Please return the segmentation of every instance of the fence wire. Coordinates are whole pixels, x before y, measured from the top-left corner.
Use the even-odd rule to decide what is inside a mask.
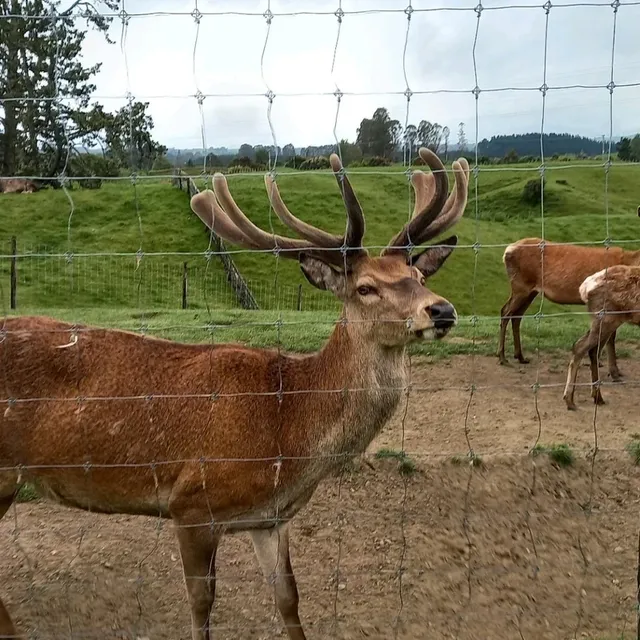
[[[486,313],[482,258],[520,239],[484,242],[483,181],[496,172],[531,173],[540,180],[540,224],[541,292],[553,277],[544,256],[550,245],[620,247],[639,245],[640,239],[611,237],[611,173],[639,165],[614,159],[614,92],[640,83],[615,81],[616,31],[625,11],[640,2],[554,2],[486,6],[482,3],[364,9],[339,0],[334,10],[274,10],[270,0],[259,10],[209,10],[198,0],[180,10],[134,12],[135,4],[120,0],[118,11],[100,11],[99,16],[121,21],[120,48],[126,75],[125,95],[92,95],[97,100],[126,100],[131,151],[127,176],[69,176],[70,146],[60,87],[61,37],[54,55],[55,96],[0,96],[2,104],[51,103],[66,140],[66,159],[58,180],[67,204],[66,251],[14,237],[0,243],[0,266],[4,319],[1,330],[0,515],[13,508],[0,524],[4,585],[1,596],[19,628],[38,638],[207,638],[209,609],[212,635],[233,638],[304,637],[295,610],[299,604],[302,628],[309,638],[519,637],[523,638],[629,637],[640,607],[636,509],[640,496],[640,435],[634,432],[635,406],[628,398],[640,384],[640,371],[629,358],[624,381],[576,382],[579,400],[604,388],[610,404],[568,415],[559,393],[572,342],[595,316],[593,309],[551,310],[542,294],[532,317],[514,308],[510,321],[531,318],[523,337],[536,347],[532,368],[499,367],[495,359],[495,333],[505,314]],[[335,297],[310,287],[281,262],[288,250],[230,248],[210,229],[187,251],[163,250],[145,223],[146,199],[156,187],[166,198],[178,191],[184,227],[195,224],[187,200],[211,183],[206,150],[220,133],[207,127],[205,104],[229,98],[262,98],[274,152],[269,154],[268,175],[279,184],[277,133],[272,115],[284,99],[334,97],[334,153],[344,158],[338,128],[344,102],[361,96],[405,97],[405,130],[414,97],[473,96],[475,135],[466,239],[454,252],[473,255],[466,274],[470,293],[456,327],[444,341],[410,348],[390,373],[362,349],[362,370],[349,376],[350,361],[330,360],[331,368],[318,366],[335,336],[366,335],[382,323],[404,325],[406,320],[350,318]],[[192,95],[145,95],[130,84],[128,27],[132,19],[192,17]],[[134,100],[195,99],[204,164],[199,172],[143,172],[134,155]],[[312,15],[336,18],[336,35],[328,62],[334,91],[275,93],[266,71],[274,20]],[[196,55],[205,47],[200,26],[223,15],[263,18],[264,38],[259,63],[263,92],[205,92],[199,80]],[[566,9],[611,8],[612,32],[608,84],[548,84],[548,48],[554,16]],[[475,86],[454,88],[422,86],[408,74],[407,51],[410,38],[417,37],[416,14],[475,13],[476,23],[469,58]],[[370,15],[406,17],[406,32],[398,47],[405,89],[354,91],[336,81],[344,27]],[[609,92],[609,133],[603,162],[549,164],[545,146],[547,97],[571,89]],[[540,163],[508,168],[482,165],[478,150],[482,96],[510,92],[540,92]],[[492,87],[477,68],[486,12],[523,18],[545,12],[541,85]],[[548,232],[545,182],[550,175],[588,166],[603,173],[604,237],[557,243]],[[72,183],[99,179],[108,188],[128,181],[137,242],[114,251],[84,249],[76,227],[81,198]],[[95,6],[75,1],[70,9],[30,2],[27,13],[14,13],[14,2],[0,20],[82,20]],[[407,182],[405,223],[412,219],[412,144],[402,140],[402,168],[345,170],[349,176],[394,176]],[[219,539],[228,531],[250,531],[263,576],[258,574],[247,539],[235,537],[218,550]],[[232,195],[265,172],[227,172]],[[225,369],[220,344],[239,342],[268,349],[271,359],[233,345]],[[381,419],[370,407],[394,396],[398,405]],[[64,323],[15,320],[21,313],[58,316]],[[241,275],[247,260],[261,260],[261,279]],[[640,308],[607,309],[607,315],[633,321]],[[83,510],[72,515],[40,499],[42,494]],[[267,232],[278,233],[273,202],[269,201]],[[635,356],[631,328],[622,327],[626,350]],[[117,340],[98,327],[127,329]],[[0,603],[0,637],[9,628]],[[287,527],[292,514],[310,498],[309,505]],[[181,347],[155,337],[198,343]],[[287,170],[287,182],[309,173]],[[45,176],[2,176],[43,180]],[[230,450],[251,455],[217,455]],[[366,244],[374,253],[384,245]]]

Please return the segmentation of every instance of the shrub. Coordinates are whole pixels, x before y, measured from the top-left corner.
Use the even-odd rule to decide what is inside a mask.
[[[388,158],[380,156],[375,156],[363,159],[360,166],[365,167],[391,166],[392,162]]]
[[[522,200],[529,204],[535,205],[540,204],[542,197],[542,193],[543,187],[539,179],[532,179],[527,182],[524,187],[522,193]]]
[[[325,169],[329,168],[330,164],[328,158],[324,156],[314,156],[306,159],[299,167],[300,170],[314,170]]]
[[[252,167],[254,163],[248,156],[238,156],[240,157],[235,157],[229,162],[229,167]]]
[[[299,168],[307,159],[304,156],[296,155],[287,159],[284,165],[285,167],[295,169]]]
[[[92,189],[99,189],[102,185],[102,178],[117,177],[120,173],[118,164],[114,159],[95,154],[83,153],[72,158],[68,170],[69,178],[82,177],[86,179],[76,181],[81,188]]]

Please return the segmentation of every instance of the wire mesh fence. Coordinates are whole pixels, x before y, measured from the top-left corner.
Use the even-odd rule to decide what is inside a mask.
[[[403,20],[401,89],[380,88],[372,94],[406,99],[404,128],[418,96],[467,95],[474,103],[475,135],[470,171],[457,195],[441,198],[440,214],[452,214],[472,194],[457,251],[465,256],[455,277],[464,283],[466,312],[441,343],[405,344],[436,329],[416,324],[416,298],[443,314],[451,311],[416,285],[416,271],[392,254],[378,263],[350,257],[353,246],[321,236],[341,258],[301,259],[315,290],[286,278],[287,241],[273,239],[277,202],[272,198],[261,236],[236,208],[233,198],[250,197],[229,174],[230,197],[217,184],[217,204],[199,218],[214,228],[193,252],[150,251],[146,185],[159,177],[131,163],[128,176],[72,176],[78,182],[100,178],[126,185],[137,225],[135,246],[82,252],[83,237],[76,236],[78,192],[68,185],[69,154],[58,180],[65,195],[66,250],[7,238],[0,266],[5,315],[0,333],[0,508],[1,574],[0,637],[15,637],[15,626],[37,638],[206,638],[210,632],[224,638],[431,638],[587,638],[605,640],[640,636],[637,505],[640,501],[640,438],[635,429],[640,369],[632,357],[623,360],[624,382],[599,381],[609,404],[585,405],[593,383],[580,383],[581,411],[567,412],[561,397],[570,345],[588,325],[584,308],[551,314],[543,304],[523,324],[533,361],[501,368],[494,355],[502,301],[481,283],[504,266],[485,257],[515,242],[510,211],[499,210],[504,227],[490,238],[482,213],[485,175],[532,168],[484,167],[478,155],[482,100],[494,93],[540,94],[540,210],[521,229],[540,235],[539,256],[549,255],[550,230],[570,236],[563,247],[600,244],[608,253],[640,241],[640,233],[617,238],[612,219],[612,181],[620,164],[614,157],[614,96],[640,83],[614,79],[616,43],[622,16],[636,16],[640,2],[488,3],[430,5],[416,1],[390,8],[370,0],[361,5],[271,6],[217,7],[197,0],[192,7],[142,9],[124,0],[106,5],[4,5],[0,25],[22,20],[47,21],[62,33],[62,21],[92,14],[117,21],[126,73],[126,103],[134,102],[128,59],[137,48],[128,35],[132,22],[158,18],[193,20],[192,71],[204,163],[198,182],[211,185],[206,162],[209,132],[205,105],[232,97],[263,99],[274,150],[278,148],[273,114],[282,98],[327,98],[334,105],[336,154],[343,155],[337,132],[344,101],[372,93],[337,85],[344,24],[364,25],[365,16]],[[600,167],[603,179],[602,204],[590,239],[577,239],[571,221],[550,223],[545,179],[552,169],[544,143],[549,96],[578,87],[608,96],[608,141]],[[274,23],[311,15],[336,21],[331,50],[332,91],[275,92],[265,74]],[[201,90],[195,56],[204,49],[203,24],[229,15],[265,21],[259,67],[265,92]],[[461,13],[475,19],[469,63],[474,86],[446,88],[413,83],[407,62],[408,40],[427,34],[420,17]],[[607,83],[549,84],[548,51],[554,17],[561,12],[607,11]],[[514,14],[520,21],[535,13],[544,18],[540,73],[523,85],[494,86],[478,71],[478,43],[488,16]],[[374,223],[391,216],[412,229],[400,246],[413,250],[413,234],[438,181],[411,171],[412,146],[404,143],[402,167],[362,172],[378,178],[393,174],[402,184],[402,206],[389,213],[382,182],[367,196]],[[60,78],[65,52],[57,45],[49,95],[2,95],[2,109],[41,101],[58,108],[59,141],[71,135]],[[261,280],[243,277],[240,258],[258,251],[272,262]],[[347,187],[351,171],[340,168],[335,174],[354,228],[358,229],[358,208]],[[20,318],[22,309],[57,310],[56,317]],[[238,290],[245,287],[258,306],[250,311],[239,302]],[[70,513],[39,499],[41,495],[81,509]],[[569,181],[567,191],[577,206],[590,206]],[[637,355],[636,343],[622,330],[626,355]],[[539,291],[545,291],[549,262],[541,261]],[[270,156],[267,175],[279,181],[277,158]],[[163,94],[137,97],[168,101],[176,97],[169,87]],[[198,311],[159,318],[155,309]],[[560,260],[562,273],[576,271],[575,259]],[[264,350],[220,344],[256,341]],[[463,165],[456,165],[448,178],[458,186]],[[191,345],[153,339],[153,335],[180,340],[188,334]],[[349,277],[350,290],[341,289],[335,272]],[[221,244],[221,237],[238,239],[239,250]],[[361,246],[373,254],[385,246],[371,242]],[[247,530],[254,544],[244,538],[222,535]],[[523,312],[518,304],[509,314],[518,323]],[[597,374],[599,353],[592,353],[591,372]],[[292,344],[309,355],[285,353]],[[582,165],[563,165],[563,177]],[[436,268],[415,261],[428,276]],[[183,228],[201,222],[184,216]],[[133,116],[127,123],[133,147]],[[129,331],[103,331],[114,324]]]
[[[130,309],[206,309],[239,309],[243,307],[229,281],[229,276],[220,269],[208,267],[206,256],[191,256],[186,261],[184,256],[145,256],[142,267],[135,255],[75,255],[70,257],[44,245],[34,246],[15,246],[16,253],[12,255],[12,241],[8,239],[6,253],[0,264],[0,272],[6,293],[6,301],[15,301],[14,310],[64,308],[71,298],[76,306],[85,308],[98,307]],[[278,283],[272,279],[257,281],[245,279],[246,284],[261,310],[306,311],[339,311],[339,304],[321,293],[299,284]]]

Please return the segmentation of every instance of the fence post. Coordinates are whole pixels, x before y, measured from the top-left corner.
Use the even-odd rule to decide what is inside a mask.
[[[182,310],[187,309],[187,302],[188,280],[188,263],[184,261],[183,265],[182,288]]]
[[[297,310],[300,311],[302,310],[302,284],[298,284],[297,303]]]
[[[11,236],[11,253],[12,257],[11,260],[10,283],[10,305],[12,310],[16,309],[17,280],[17,240],[16,236]]]

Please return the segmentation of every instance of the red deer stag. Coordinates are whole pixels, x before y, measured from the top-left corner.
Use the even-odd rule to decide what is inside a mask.
[[[575,410],[574,393],[578,369],[585,354],[589,353],[592,385],[591,392],[594,403],[600,405],[604,404],[599,383],[598,356],[603,346],[622,324],[626,323],[640,325],[640,266],[615,265],[588,276],[580,286],[580,297],[586,305],[591,318],[590,330],[574,343],[563,397],[569,410]]]
[[[268,234],[249,221],[231,196],[224,175],[215,174],[212,188],[191,198],[191,209],[224,240],[249,249],[281,250],[281,257],[297,259],[306,278],[317,288],[330,291],[344,303],[341,318],[323,349],[311,355],[289,355],[274,349],[260,349],[228,344],[181,344],[124,331],[82,327],[39,317],[6,318],[0,336],[5,405],[0,424],[0,515],[6,513],[22,483],[31,482],[65,505],[101,513],[138,514],[172,519],[177,534],[191,614],[193,640],[208,640],[215,587],[215,554],[222,534],[249,531],[259,563],[275,589],[275,600],[290,639],[305,640],[298,612],[298,594],[289,554],[288,522],[307,503],[321,480],[349,458],[362,454],[396,409],[406,384],[405,347],[414,340],[443,338],[458,319],[451,303],[427,289],[423,282],[441,267],[458,242],[455,234],[411,257],[407,247],[427,242],[459,221],[467,201],[469,166],[464,159],[453,163],[456,185],[449,196],[447,172],[435,154],[423,148],[419,153],[434,173],[413,172],[412,181],[416,198],[413,216],[378,257],[370,257],[361,244],[366,227],[362,209],[336,154],[330,157],[348,214],[345,235],[336,236],[304,223],[287,210],[271,177],[265,180],[272,205],[280,219],[303,239]],[[0,613],[0,636],[16,633],[7,617]]]
[[[505,349],[505,340],[508,323],[512,323],[515,359],[524,364],[530,361],[523,356],[520,335],[520,325],[523,316],[538,294],[555,303],[572,305],[583,304],[579,289],[584,280],[596,270],[619,264],[640,265],[640,251],[630,251],[617,247],[594,247],[567,245],[545,241],[543,252],[540,246],[541,238],[524,238],[506,247],[503,259],[510,282],[511,292],[510,297],[502,308],[498,351],[497,355],[501,364],[506,364]],[[613,381],[618,381],[623,375],[617,367],[614,330],[607,343],[609,372]]]

